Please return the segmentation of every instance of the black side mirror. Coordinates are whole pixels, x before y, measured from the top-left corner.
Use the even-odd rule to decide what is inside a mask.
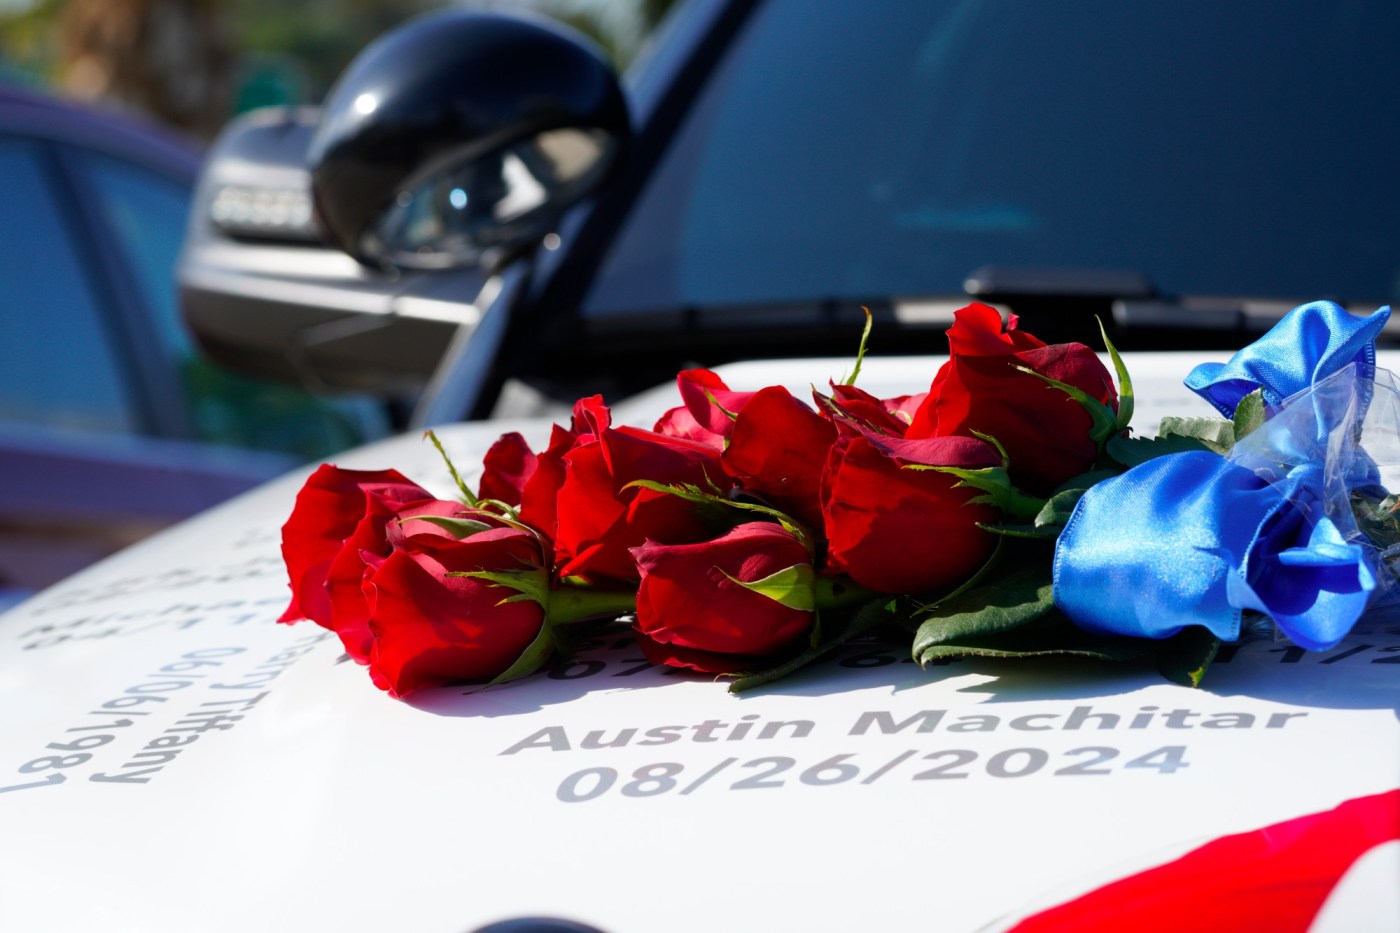
[[[330,94],[308,153],[316,215],[330,240],[363,263],[376,268],[445,269],[473,263],[488,249],[508,250],[537,240],[549,232],[565,209],[603,184],[631,138],[627,107],[615,74],[586,40],[546,21],[498,14],[453,10],[420,17],[374,42],[352,63]]]

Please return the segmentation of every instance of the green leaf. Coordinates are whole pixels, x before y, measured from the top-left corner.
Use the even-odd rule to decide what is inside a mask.
[[[1221,454],[1227,453],[1236,441],[1233,422],[1222,419],[1170,416],[1165,416],[1161,420],[1158,430],[1159,436],[1176,436],[1194,438],[1202,442],[1209,448]]]
[[[426,429],[423,436],[429,439],[443,460],[453,480],[459,491],[464,502],[468,505],[474,507],[478,506],[478,500],[462,480],[452,461],[434,432]]]
[[[409,521],[424,521],[439,527],[447,531],[459,540],[480,532],[490,530],[493,526],[477,520],[457,517],[425,515],[421,516],[413,516],[399,520],[401,525]]]
[[[1079,500],[1091,487],[1104,480],[1121,475],[1121,469],[1104,469],[1089,472],[1070,479],[1060,486],[1044,503],[1031,524],[1017,523],[995,523],[978,525],[999,535],[1028,538],[1055,538],[1068,521]]]
[[[1054,527],[1058,529],[1065,525],[1079,500],[1087,492],[1087,488],[1079,488],[1060,491],[1054,494],[1046,501],[1044,506],[1035,518],[1034,525],[1037,529]]]
[[[814,589],[816,574],[811,564],[803,563],[782,569],[760,580],[745,582],[716,567],[730,581],[753,592],[766,597],[788,608],[803,611],[812,611],[816,609]]]
[[[500,684],[526,676],[539,670],[549,658],[554,649],[554,637],[549,625],[544,624],[537,635],[512,665],[490,681],[488,685]]]
[[[695,515],[704,524],[713,529],[726,529],[732,526],[737,520],[729,500],[713,493],[707,492],[692,484],[683,484],[671,485],[650,480],[635,480],[623,488],[637,487],[676,496],[696,505]]]
[[[1055,488],[1054,493],[1077,490],[1084,491],[1100,482],[1120,475],[1124,471],[1120,468],[1100,468],[1070,478]]]
[[[938,660],[962,657],[1010,658],[1048,656],[1074,656],[1113,661],[1127,661],[1149,657],[1154,649],[1149,640],[1095,636],[1080,630],[1055,611],[1023,628],[993,636],[969,637],[958,642],[927,646],[916,659],[926,665]]]
[[[1026,495],[1013,485],[1005,468],[1001,467],[989,467],[974,469],[923,464],[905,464],[900,468],[917,471],[936,471],[957,477],[960,481],[956,486],[969,486],[983,491],[984,495],[968,500],[969,504],[989,504],[997,508],[1004,514],[1015,518],[1032,519],[1044,508],[1045,500]]]
[[[917,637],[915,643],[915,660],[925,665],[936,660],[970,656],[1001,658],[1052,655],[1068,655],[1110,660],[1126,660],[1150,657],[1156,649],[1155,643],[1145,639],[1094,635],[1079,628],[1052,605],[1032,619],[997,629],[967,625],[959,632],[921,644]],[[1030,615],[1033,606],[1023,613]]]
[[[1010,457],[1003,444],[995,437],[989,434],[973,430],[971,432],[973,436],[992,445],[997,452],[1003,468],[1009,470],[1010,462]]]
[[[1196,438],[1176,435],[1155,438],[1135,437],[1128,438],[1117,436],[1110,438],[1105,447],[1105,452],[1114,460],[1130,468],[1161,456],[1184,452],[1211,449],[1205,442]]]
[[[1221,647],[1221,641],[1203,626],[1187,626],[1175,635],[1157,643],[1157,663],[1159,672],[1168,680],[1188,687],[1199,687],[1207,669]]]
[[[1108,337],[1101,319],[1096,318],[1105,348],[1113,363],[1118,381],[1119,407],[1115,421],[1116,433],[1120,433],[1129,426],[1134,410],[1134,398],[1132,381],[1123,359]]]
[[[1268,413],[1261,389],[1253,392],[1243,398],[1236,407],[1233,422],[1234,435],[1236,443],[1264,424],[1267,419]]]
[[[690,484],[669,485],[649,480],[635,480],[624,488],[639,487],[670,494],[708,508],[737,510],[753,512],[775,521],[802,543],[809,553],[815,555],[815,543],[810,531],[798,521],[780,510],[770,506],[730,499],[722,496],[704,492]]]
[[[547,610],[550,604],[549,576],[541,569],[515,571],[464,571],[448,572],[446,576],[482,579],[501,587],[515,591],[520,597],[513,596],[502,599],[502,603],[521,601],[521,597],[535,602]]]
[[[1364,490],[1353,490],[1350,497],[1351,508],[1359,528],[1378,549],[1386,550],[1400,542],[1400,497],[1393,495],[1382,497],[1367,494]]]
[[[1023,626],[1043,616],[1053,608],[1052,568],[1047,563],[1022,567],[996,582],[970,590],[953,599],[941,602],[926,613],[913,641],[913,657],[922,664],[924,652],[931,647],[1004,632]]]
[[[861,586],[846,576],[837,574],[814,574],[814,579],[811,586],[817,611],[835,609],[848,610],[864,604],[875,598],[885,595]]]
[[[1059,381],[1038,372],[1028,367],[1016,366],[1019,371],[1029,374],[1062,391],[1079,404],[1091,416],[1092,424],[1089,435],[1096,445],[1101,445],[1109,438],[1119,433],[1121,429],[1118,425],[1118,413],[1108,406],[1076,387]]]

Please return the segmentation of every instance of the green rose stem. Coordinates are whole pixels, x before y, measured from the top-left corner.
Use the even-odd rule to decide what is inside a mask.
[[[834,638],[816,641],[800,654],[766,670],[736,675],[736,680],[729,686],[729,692],[738,693],[764,685],[787,675],[817,660],[854,638],[889,620],[890,611],[899,598],[864,588],[845,577],[815,576],[807,583],[813,609],[820,610],[861,607]]]
[[[572,624],[607,617],[613,617],[635,611],[636,591],[618,591],[600,590],[583,587],[565,586],[550,592],[548,599],[547,616],[549,624],[555,626]]]
[[[615,617],[635,610],[635,593],[566,586],[553,590],[546,590],[544,582],[536,575],[518,574],[512,580],[509,574],[493,574],[489,572],[471,572],[458,575],[483,577],[517,590],[518,595],[512,599],[533,599],[546,609],[545,621],[536,637],[509,668],[490,681],[491,686],[529,675],[541,669],[558,648],[567,650],[568,641],[563,633],[557,631],[560,627],[597,619]]]

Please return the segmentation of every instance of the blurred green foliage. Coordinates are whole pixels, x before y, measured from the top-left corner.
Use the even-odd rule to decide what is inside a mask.
[[[377,36],[414,16],[449,4],[441,0],[338,0],[333,4],[293,4],[280,0],[183,0],[216,8],[239,67],[230,111],[236,112],[271,103],[318,103],[351,59]],[[625,68],[646,37],[678,0],[480,0],[459,5],[497,9],[527,7],[565,22],[597,41],[619,70]],[[11,0],[0,5],[0,79],[57,85],[61,80],[64,16],[71,0]],[[163,4],[142,0],[108,0],[113,7],[124,4],[144,6],[157,15]]]
[[[228,6],[237,45],[244,58],[246,76],[239,93],[247,94],[249,81],[266,80],[269,73],[292,72],[302,85],[294,89],[299,99],[290,102],[318,102],[355,55],[378,35],[416,15],[444,5],[434,0],[338,0],[333,4],[288,4],[279,0],[244,0]]]
[[[58,54],[59,31],[58,26],[65,0],[38,0],[27,7],[20,5],[0,11],[0,79],[29,83],[44,83],[53,80]]]
[[[191,356],[181,361],[180,376],[191,407],[192,421],[200,440],[227,446],[289,453],[309,462],[386,435],[391,428],[386,414],[366,397],[318,397],[299,387],[234,373],[199,356]]]

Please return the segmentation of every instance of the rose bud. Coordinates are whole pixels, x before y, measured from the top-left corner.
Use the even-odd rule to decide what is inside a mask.
[[[1065,481],[1092,468],[1099,449],[1091,434],[1093,419],[1086,409],[1061,389],[1017,366],[1084,391],[1091,399],[1117,410],[1117,393],[1109,373],[1092,350],[1079,342],[1049,346],[1017,328],[1015,315],[1003,333],[999,312],[985,305],[973,304],[957,312],[949,335],[950,359],[939,371],[922,406],[917,410],[905,437],[922,438],[979,433],[995,438],[1007,452],[1012,480],[1029,491],[1043,496]]]
[[[279,621],[294,622],[307,617],[337,634],[349,656],[362,664],[370,661],[371,639],[362,582],[368,562],[383,558],[402,543],[406,533],[399,527],[407,517],[459,523],[466,521],[478,529],[501,525],[497,516],[469,509],[460,503],[435,499],[425,490],[393,471],[350,471],[322,465],[306,484],[283,531],[283,551],[294,593],[292,603]],[[414,522],[414,533],[442,536],[452,534],[441,526],[420,520]]]
[[[884,400],[876,397],[853,385],[833,384],[830,400],[844,415],[888,435],[898,437],[904,436],[912,420],[912,414],[922,402],[927,393]]]
[[[637,627],[644,652],[655,662],[718,673],[745,669],[753,659],[787,648],[807,635],[814,621],[816,577],[807,548],[789,532],[775,523],[757,522],[740,525],[716,540],[668,546],[649,542],[633,550],[641,577],[636,601]]]
[[[837,434],[832,423],[792,396],[785,388],[774,386],[756,391],[735,420],[729,444],[720,457],[724,471],[746,491],[759,496],[813,529],[821,529],[820,483],[827,454]]]
[[[349,655],[359,663],[368,663],[371,644],[367,606],[361,587],[368,567],[405,544],[406,539],[420,535],[455,538],[477,530],[502,525],[497,515],[469,508],[458,502],[435,499],[419,499],[398,507],[371,493],[370,507],[352,535],[346,541],[329,568],[325,585],[331,604],[331,621],[326,627],[336,632]]]
[[[591,582],[635,581],[638,573],[629,550],[650,539],[670,543],[699,540],[708,533],[689,502],[665,492],[629,485],[640,479],[667,485],[690,484],[705,489],[724,480],[718,450],[703,443],[629,427],[612,428],[607,408],[597,396],[576,403],[572,431],[557,430],[549,450],[540,455],[535,473],[525,486],[520,519],[543,531],[553,541],[559,578],[579,576]]]
[[[363,583],[373,641],[369,670],[376,685],[398,698],[420,688],[461,680],[490,680],[510,670],[541,633],[546,607],[521,591],[546,594],[549,586],[538,537],[519,528],[489,528],[459,540],[438,534],[410,535],[403,546],[367,570]],[[507,585],[512,578],[520,581],[518,586]]]
[[[541,532],[551,543],[556,533],[558,492],[564,481],[566,473],[564,457],[578,443],[590,443],[596,440],[585,425],[583,431],[569,430],[554,424],[548,448],[537,455],[535,467],[522,485],[519,514],[522,521]],[[580,428],[576,414],[574,428]]]
[[[838,438],[829,456],[823,488],[823,509],[828,546],[828,570],[845,573],[862,586],[889,594],[918,594],[937,590],[966,579],[981,566],[994,549],[994,536],[977,525],[995,520],[998,512],[987,505],[968,502],[979,494],[977,489],[957,487],[958,477],[933,469],[908,469],[909,465],[971,469],[1001,466],[1000,456],[990,444],[975,438],[947,437],[914,440],[886,437],[852,422],[838,420]]]
[[[538,458],[518,432],[503,434],[489,449],[482,459],[483,473],[478,490],[478,498],[499,501],[513,507],[519,506],[525,485],[536,470]]]
[[[298,494],[291,515],[282,529],[282,552],[292,591],[291,603],[278,621],[289,623],[308,618],[329,629],[338,631],[336,605],[330,582],[333,565],[344,552],[350,555],[337,578],[342,580],[350,563],[358,562],[353,572],[353,600],[359,601],[360,549],[379,549],[384,543],[384,523],[404,504],[431,499],[431,494],[396,471],[354,471],[323,464],[310,476]],[[347,651],[358,660],[368,659],[367,631],[343,636]],[[353,622],[341,620],[341,627],[354,628]]]
[[[747,403],[754,393],[731,391],[717,374],[705,369],[694,369],[680,372],[676,379],[683,404],[666,412],[656,423],[653,430],[665,436],[680,437],[704,443],[717,449],[723,449],[725,440],[731,433],[734,417]]]

